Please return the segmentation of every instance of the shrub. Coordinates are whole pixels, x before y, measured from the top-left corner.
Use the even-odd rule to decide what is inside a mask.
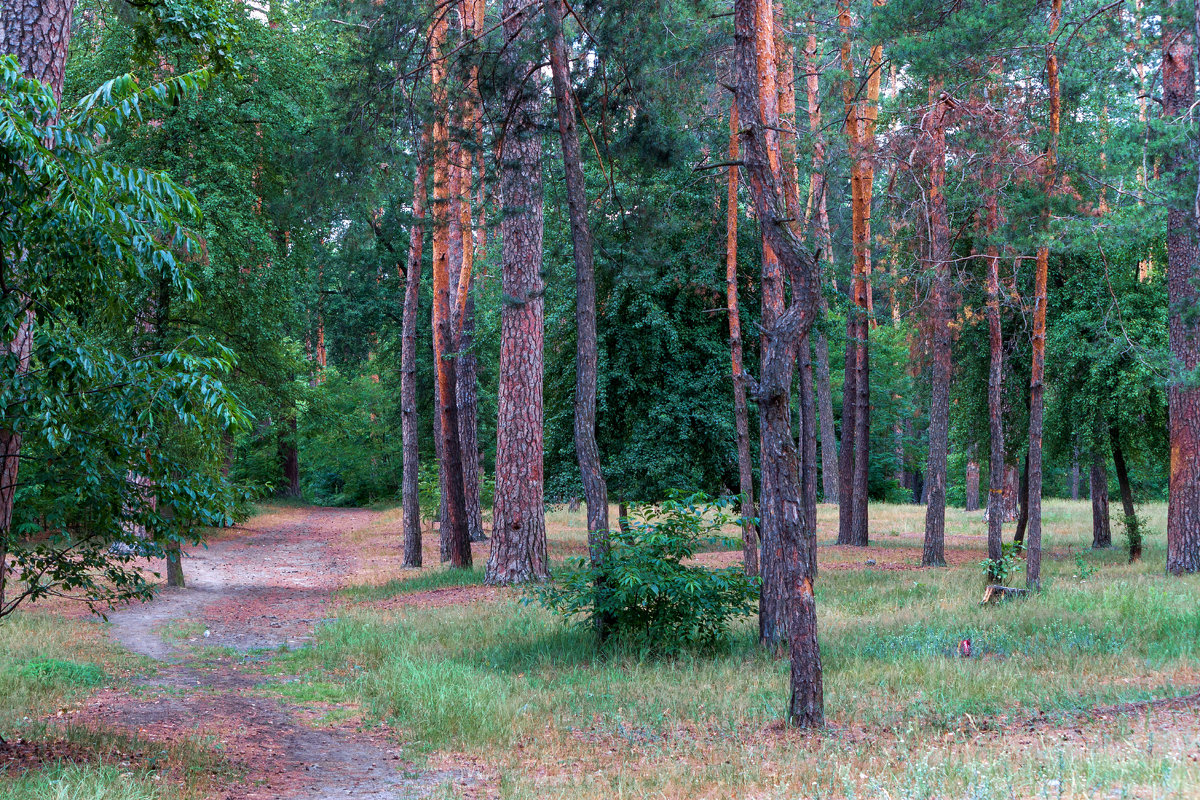
[[[102,668],[97,665],[50,658],[28,661],[19,668],[18,675],[23,679],[38,686],[55,687],[96,686],[103,682],[105,674]]]
[[[740,566],[715,569],[683,563],[703,546],[736,544],[721,533],[721,527],[737,520],[728,510],[733,498],[716,502],[702,494],[674,498],[660,504],[638,506],[626,530],[610,532],[610,551],[599,568],[582,559],[574,560],[572,569],[553,582],[535,589],[535,597],[542,605],[570,620],[593,624],[603,618],[611,635],[666,652],[690,646],[712,646],[726,638],[731,620],[755,612],[759,589],[759,579],[745,576]]]

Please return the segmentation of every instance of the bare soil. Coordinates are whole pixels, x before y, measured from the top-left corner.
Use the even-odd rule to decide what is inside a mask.
[[[235,530],[188,554],[184,562],[188,588],[162,590],[153,602],[114,610],[110,615],[111,635],[125,647],[161,663],[155,673],[128,686],[98,692],[73,717],[72,722],[136,734],[141,740],[166,743],[196,738],[217,749],[243,778],[218,787],[212,797],[224,800],[269,800],[298,797],[313,800],[360,798],[386,800],[429,797],[452,783],[457,790],[476,796],[491,795],[488,771],[464,762],[417,769],[386,725],[367,730],[356,724],[321,725],[316,712],[266,696],[255,688],[286,677],[262,675],[261,664],[282,647],[294,648],[310,642],[315,626],[336,613],[334,594],[357,561],[348,544],[351,533],[373,523],[378,513],[365,510],[295,508],[259,518],[256,527]]]

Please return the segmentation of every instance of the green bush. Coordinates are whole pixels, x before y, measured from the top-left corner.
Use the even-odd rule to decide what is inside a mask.
[[[721,533],[721,527],[737,520],[729,511],[733,498],[717,502],[702,494],[673,498],[660,504],[636,507],[626,531],[615,530],[610,533],[610,551],[599,568],[580,558],[557,581],[535,588],[535,597],[543,606],[570,619],[593,625],[604,618],[608,633],[664,652],[691,646],[713,646],[726,637],[732,620],[755,612],[759,591],[759,579],[746,577],[740,567],[714,569],[682,563],[704,546],[736,544]]]

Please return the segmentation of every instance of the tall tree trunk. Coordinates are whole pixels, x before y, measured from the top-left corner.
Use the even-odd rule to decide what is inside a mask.
[[[1194,141],[1171,148],[1164,159],[1164,170],[1171,193],[1167,224],[1167,266],[1169,347],[1177,374],[1168,387],[1170,462],[1166,569],[1171,574],[1200,572],[1200,387],[1183,379],[1200,365],[1200,320],[1191,313],[1200,303],[1200,248],[1197,241],[1200,208],[1186,208],[1182,189],[1196,179],[1197,159]],[[1163,24],[1163,118],[1174,126],[1182,124],[1193,130],[1195,123],[1194,43],[1192,33],[1181,18],[1186,16],[1184,3],[1171,0]]]
[[[437,390],[440,477],[444,512],[441,516],[441,537],[443,552],[455,568],[470,568],[471,552],[466,522],[457,407],[456,366],[452,357],[456,347],[453,315],[451,246],[451,226],[455,205],[452,201],[450,166],[449,105],[447,94],[447,66],[442,54],[446,36],[448,8],[436,8],[429,37],[434,115],[431,133],[431,154],[433,161],[433,193],[432,204],[433,226],[432,255],[433,285],[433,332]]]
[[[1006,461],[1003,415],[1003,379],[1004,373],[1002,331],[999,302],[999,248],[990,240],[999,227],[999,212],[995,170],[988,168],[985,205],[985,232],[989,239],[987,251],[987,316],[989,332],[989,376],[988,380],[989,460],[988,527],[987,541],[988,561],[997,566],[1003,558],[1002,524],[1010,517],[1009,488],[1011,470]],[[988,582],[995,582],[999,575],[994,571],[989,571]]]
[[[792,26],[783,2],[773,4],[774,30],[779,119],[780,173],[788,224],[797,239],[802,238],[804,213],[801,205],[797,159],[797,123],[794,54]],[[816,548],[816,511],[817,489],[816,412],[813,381],[813,368],[809,335],[807,331],[797,340],[796,361],[799,389],[800,436],[799,440],[801,489],[805,507],[803,536],[811,544],[809,574],[815,578],[817,573]]]
[[[563,32],[564,2],[547,4],[553,15],[550,59],[563,162],[576,272],[576,383],[574,413],[574,441],[587,507],[589,556],[592,568],[601,568],[609,550],[608,495],[595,434],[596,426],[598,378],[598,355],[595,274],[591,232],[587,214],[586,188],[570,78],[570,65]],[[607,636],[610,620],[601,617],[596,620],[598,634],[602,639]],[[605,585],[596,585],[598,597],[608,590]],[[742,419],[746,416],[742,391]]]
[[[770,413],[760,401],[760,463],[761,496],[764,505],[760,509],[760,535],[761,539],[760,640],[765,645],[776,645],[786,640],[787,615],[785,573],[789,566],[782,556],[782,518],[766,514],[766,498],[777,490],[769,483],[786,478],[777,471],[767,469],[769,438],[772,434],[764,415]],[[773,0],[757,0],[754,51],[756,60],[760,117],[755,120],[741,119],[744,109],[739,108],[740,125],[757,122],[762,136],[768,167],[779,184],[779,201],[785,204],[786,182],[780,149],[778,70],[775,29],[776,23]],[[761,305],[760,312],[761,328],[770,328],[784,312],[785,292],[783,271],[764,226],[762,233]],[[760,335],[760,364],[767,360],[768,336]],[[789,390],[794,372],[794,354],[785,367]],[[783,409],[790,438],[791,424],[791,405],[789,400]],[[790,211],[780,216],[789,217]]]
[[[1090,493],[1092,509],[1093,535],[1093,548],[1099,549],[1112,547],[1109,507],[1108,480],[1104,454],[1098,446],[1094,446],[1090,475]]]
[[[517,583],[548,578],[543,488],[543,377],[544,285],[541,278],[543,234],[543,196],[539,123],[541,87],[536,79],[541,56],[534,51],[538,42],[535,18],[538,7],[532,0],[504,0],[502,11],[506,41],[504,52],[505,94],[509,120],[501,149],[500,186],[504,211],[501,223],[503,243],[502,270],[501,347],[499,369],[496,490],[492,548],[485,573],[489,584]]]
[[[1142,553],[1142,544],[1140,526],[1133,500],[1131,484],[1119,433],[1114,426],[1109,429],[1110,439],[1125,523],[1125,528],[1129,544],[1129,559],[1130,563],[1140,560]]]
[[[1023,549],[1025,545],[1025,539],[1029,516],[1029,458],[1027,453],[1025,457],[1018,485],[1018,505],[1017,524],[1014,536],[1014,544],[1018,550]]]
[[[763,569],[776,560],[784,565],[782,585],[787,612],[786,629],[791,658],[789,724],[810,727],[823,726],[823,690],[810,553],[798,461],[790,423],[790,396],[795,348],[814,322],[819,288],[816,262],[784,221],[788,213],[783,199],[781,171],[772,165],[770,154],[771,131],[778,128],[778,117],[768,105],[766,115],[760,110],[770,98],[764,97],[755,34],[765,0],[735,0],[736,98],[746,134],[746,170],[756,213],[765,239],[779,259],[792,285],[792,303],[782,314],[763,325],[764,356],[756,393],[764,432],[761,464],[763,474],[762,515],[764,534]],[[766,530],[775,532],[774,539],[767,540]]]
[[[841,431],[838,469],[839,483],[839,523],[837,545],[850,545],[854,543],[853,509],[855,436],[856,424],[856,357],[858,349],[855,343],[858,330],[856,319],[857,312],[852,301],[847,310],[847,318],[844,374],[842,398]]]
[[[726,232],[726,278],[736,433],[737,439],[744,570],[747,575],[753,577],[759,574],[758,532],[754,521],[757,517],[754,494],[748,414],[738,298],[737,252],[738,196],[739,177],[737,164],[730,164],[728,178]],[[729,161],[736,162],[739,156],[737,105],[734,101],[730,111]]]
[[[1048,262],[1048,245],[1044,243],[1038,248],[1035,278],[1031,376],[1030,385],[1028,509],[1029,524],[1026,575],[1028,588],[1039,588],[1042,551],[1042,522],[1041,515],[1043,470],[1042,465],[1043,447],[1044,383]],[[1049,36],[1047,46],[1047,71],[1049,94],[1049,142],[1046,155],[1045,204],[1042,216],[1044,235],[1050,219],[1050,206],[1057,182],[1057,156],[1060,121],[1060,100],[1056,36],[1062,13],[1062,0],[1052,0]]]
[[[965,497],[964,510],[970,512],[980,510],[980,466],[978,461],[973,457],[967,462],[965,480]]]
[[[948,121],[949,99],[941,89],[940,82],[936,82],[930,87],[931,109],[925,120],[926,134],[930,140],[930,182],[928,194],[928,218],[930,261],[934,273],[932,335],[933,358],[927,471],[926,484],[930,490],[926,514],[922,566],[945,566],[944,542],[949,420],[949,392],[951,373],[951,343],[949,296],[949,264],[950,250],[949,227],[945,194],[945,129]]]
[[[412,220],[409,231],[410,242],[405,271],[405,291],[402,316],[401,363],[401,403],[403,452],[402,485],[404,548],[404,567],[420,568],[423,562],[419,497],[419,462],[416,357],[416,333],[423,251],[428,171],[429,128],[423,131],[417,156],[418,161],[413,183]]]
[[[825,174],[826,144],[821,125],[819,86],[820,71],[815,17],[810,14],[804,64],[806,95],[813,152],[812,172],[810,184],[811,216],[815,216],[816,238],[825,262],[832,260],[832,237],[827,205],[827,191]],[[828,340],[823,329],[817,329],[815,339],[816,369],[816,387],[820,433],[823,496],[826,503],[838,503],[839,496],[838,448],[834,422]],[[821,311],[825,317],[825,300],[822,292]]]
[[[882,53],[881,46],[873,47],[867,65],[867,98],[861,100],[852,55],[852,22],[848,0],[838,2],[839,22],[843,37],[841,64],[847,77],[843,82],[843,99],[846,110],[846,124],[851,164],[851,198],[853,261],[852,280],[852,306],[847,318],[847,348],[853,348],[853,357],[847,353],[847,371],[853,371],[853,382],[847,377],[844,387],[851,387],[852,399],[852,435],[847,432],[845,398],[843,402],[842,452],[852,449],[852,456],[841,460],[839,471],[851,470],[851,476],[841,475],[839,542],[861,546],[868,545],[867,498],[869,471],[869,423],[870,401],[869,381],[870,241],[870,212],[872,197],[875,116],[879,90],[879,63]]]
[[[461,268],[457,285],[455,320],[456,349],[460,354],[456,361],[456,396],[463,480],[464,510],[468,537],[471,542],[485,541],[480,498],[480,470],[478,440],[478,415],[477,359],[473,345],[475,318],[474,300],[475,282],[474,260],[476,245],[472,220],[472,163],[483,165],[477,150],[473,155],[473,146],[481,136],[480,99],[478,93],[478,60],[472,45],[462,57],[469,60],[466,91],[462,93],[460,128],[464,135],[457,147],[457,155],[452,166],[457,174],[458,237],[461,244]],[[458,17],[463,41],[471,42],[482,27],[482,0],[460,0]]]
[[[49,86],[57,100],[61,101],[75,0],[24,0],[24,2],[5,2],[0,8],[0,44],[3,53],[15,56],[22,73]],[[5,543],[11,526],[18,478],[22,435],[18,426],[0,426],[0,612],[4,609],[4,593],[7,570]],[[13,285],[6,285],[0,298],[7,304],[14,294],[21,314],[14,337],[3,344],[13,361],[15,376],[20,377],[28,372],[34,337],[35,314],[32,300]]]
[[[477,359],[474,349],[475,308],[474,291],[470,290],[463,309],[463,319],[459,337],[459,355],[457,359],[456,391],[463,478],[464,499],[468,538],[472,542],[488,541],[483,526],[480,496],[480,468],[478,438],[478,415]],[[473,273],[468,277],[465,273],[462,279],[474,284],[475,278]],[[467,242],[472,239],[468,227]]]

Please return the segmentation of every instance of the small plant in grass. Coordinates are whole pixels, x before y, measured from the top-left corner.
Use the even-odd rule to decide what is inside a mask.
[[[1004,543],[1002,547],[1002,557],[998,559],[986,559],[980,563],[985,572],[985,577],[988,583],[1005,585],[1023,569],[1023,563],[1017,546],[1012,543]]]
[[[1087,581],[1096,571],[1096,567],[1088,562],[1084,557],[1082,553],[1075,554],[1076,574],[1080,581]]]
[[[1138,561],[1141,557],[1143,545],[1143,538],[1142,531],[1143,525],[1141,519],[1135,514],[1133,515],[1128,515],[1124,517],[1124,532],[1128,549],[1130,563]]]
[[[739,521],[730,511],[730,499],[715,500],[701,493],[636,508],[626,530],[613,530],[610,534],[611,549],[601,565],[595,568],[586,559],[577,559],[558,580],[535,588],[533,597],[545,607],[570,619],[592,624],[599,618],[605,619],[610,635],[663,651],[716,645],[726,637],[732,620],[755,612],[759,591],[759,579],[745,576],[740,566],[715,569],[684,563],[700,549],[728,539],[722,532],[723,526]]]

